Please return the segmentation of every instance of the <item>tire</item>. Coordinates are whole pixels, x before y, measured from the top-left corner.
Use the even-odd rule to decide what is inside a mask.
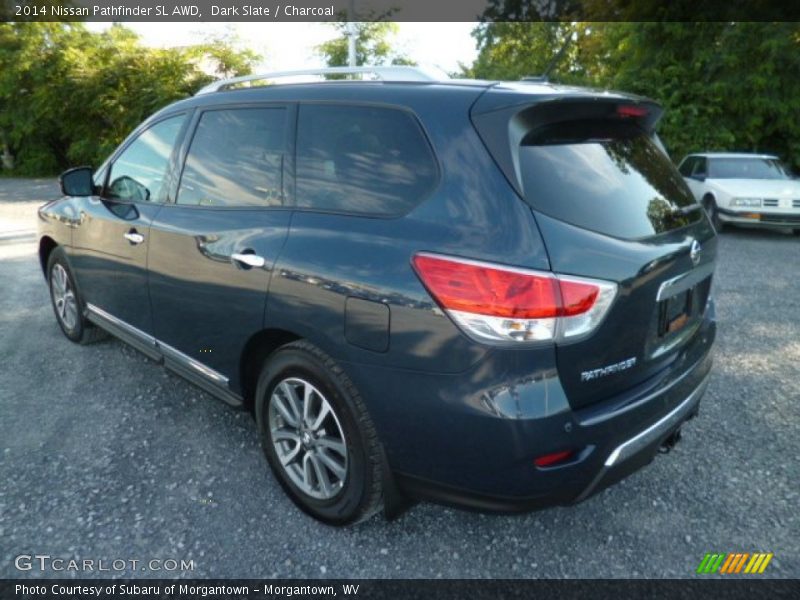
[[[334,360],[315,346],[305,341],[297,341],[284,346],[269,356],[260,374],[256,390],[255,413],[263,450],[273,473],[291,500],[304,512],[327,524],[341,526],[366,520],[379,511],[383,504],[382,492],[383,472],[382,451],[375,428],[354,385]]]
[[[108,334],[88,321],[84,316],[85,306],[68,263],[63,248],[57,247],[50,254],[47,265],[47,279],[50,292],[51,304],[58,323],[65,336],[70,340],[79,344],[90,344],[106,338]]]
[[[714,197],[706,196],[703,201],[703,205],[717,233],[722,233],[725,227],[724,222],[720,218],[718,209]]]

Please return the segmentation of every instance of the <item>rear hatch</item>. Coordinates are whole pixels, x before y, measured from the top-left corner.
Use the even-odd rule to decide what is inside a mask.
[[[580,408],[629,391],[647,389],[678,368],[677,356],[695,339],[707,304],[716,252],[716,237],[701,207],[697,204],[653,131],[662,111],[655,103],[636,97],[541,86],[537,93],[526,92],[524,84],[487,92],[473,107],[472,120],[493,156],[523,200],[531,206],[547,249],[553,272],[610,281],[618,285],[617,297],[598,327],[580,339],[557,343],[558,372],[572,407]]]

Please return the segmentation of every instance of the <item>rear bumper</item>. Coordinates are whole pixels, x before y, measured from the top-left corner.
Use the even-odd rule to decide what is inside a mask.
[[[524,512],[560,505],[575,504],[620,481],[650,463],[658,453],[665,441],[698,413],[700,401],[708,385],[708,372],[698,386],[676,407],[643,430],[636,433],[613,448],[596,467],[596,471],[582,469],[572,481],[560,488],[554,488],[548,493],[526,497],[512,497],[499,494],[485,494],[458,488],[404,474],[396,474],[395,478],[401,490],[411,497],[484,512],[513,513]]]
[[[553,364],[548,366],[546,357],[520,353],[490,355],[467,373],[450,376],[375,368],[348,368],[374,419],[398,488],[409,497],[490,512],[518,512],[579,502],[650,463],[665,440],[696,414],[707,383],[712,363],[711,349],[716,332],[712,305],[692,343],[676,357],[668,373],[656,384],[580,409],[571,409]],[[534,458],[565,449],[576,451],[568,463],[546,468],[535,467]],[[531,364],[543,365],[531,374]]]

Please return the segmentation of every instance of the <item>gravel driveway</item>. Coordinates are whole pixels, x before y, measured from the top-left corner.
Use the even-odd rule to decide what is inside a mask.
[[[119,575],[206,577],[495,577],[692,577],[705,552],[775,552],[765,576],[800,578],[800,238],[778,232],[733,232],[722,235],[719,267],[714,289],[718,304],[719,330],[714,373],[698,418],[688,424],[676,450],[626,480],[577,506],[511,517],[475,514],[423,503],[390,524],[379,517],[349,530],[325,527],[303,515],[286,498],[267,469],[250,415],[232,410],[116,340],[81,348],[67,341],[57,328],[35,253],[33,238],[23,232],[34,226],[34,206],[56,195],[53,182],[0,179],[0,225],[20,235],[0,239],[0,577],[77,575],[69,572],[17,572],[13,561],[19,554],[45,554],[63,559],[193,560],[194,571],[123,570]]]

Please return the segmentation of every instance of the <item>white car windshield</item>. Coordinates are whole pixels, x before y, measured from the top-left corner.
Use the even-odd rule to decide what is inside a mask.
[[[777,159],[771,158],[714,158],[709,160],[709,177],[719,179],[791,179],[786,169]]]

